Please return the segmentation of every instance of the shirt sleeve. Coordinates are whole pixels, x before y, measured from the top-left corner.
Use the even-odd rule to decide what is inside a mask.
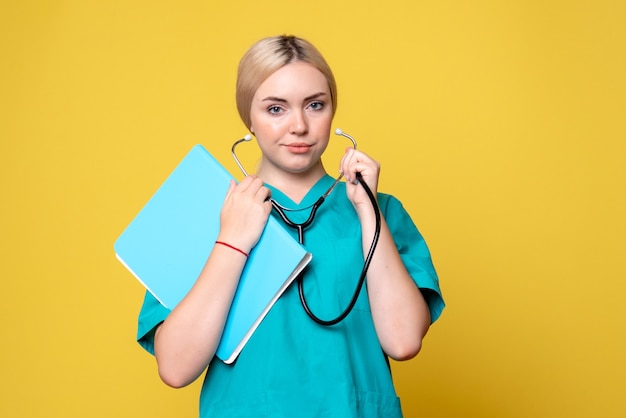
[[[429,250],[424,239],[400,201],[392,196],[380,193],[379,198],[379,205],[387,223],[405,267],[422,293],[429,308],[431,319],[431,323],[436,321],[440,316],[445,306],[439,284],[438,276],[435,270]]]
[[[139,314],[138,321],[137,341],[145,350],[154,355],[154,338],[156,329],[166,318],[169,314],[170,310],[164,307],[150,292],[146,291],[143,305]]]

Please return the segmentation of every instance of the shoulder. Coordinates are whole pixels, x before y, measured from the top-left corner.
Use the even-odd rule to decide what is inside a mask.
[[[393,195],[385,193],[379,192],[377,195],[378,204],[381,211],[383,215],[387,218],[388,214],[399,216],[403,219],[410,218],[409,214],[399,199]]]

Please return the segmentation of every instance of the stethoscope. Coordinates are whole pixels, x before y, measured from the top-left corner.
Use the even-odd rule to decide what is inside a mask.
[[[318,324],[326,326],[331,326],[340,322],[347,317],[355,305],[361,290],[379,238],[381,225],[380,212],[375,198],[370,188],[362,179],[361,174],[357,172],[356,176],[358,183],[362,185],[370,200],[375,213],[376,223],[375,231],[373,239],[362,269],[355,291],[350,302],[344,311],[338,316],[331,320],[324,320],[315,315],[311,310],[305,298],[303,284],[303,273],[297,278],[300,301],[303,307],[308,316]],[[342,171],[326,192],[320,196],[314,204],[297,210],[302,210],[311,209],[309,216],[303,223],[296,223],[289,219],[285,213],[287,211],[295,211],[296,209],[290,209],[281,205],[271,197],[269,199],[274,209],[285,223],[288,226],[296,230],[298,234],[298,240],[300,244],[304,244],[304,230],[311,225],[315,217],[316,212],[343,177]],[[246,136],[236,141],[231,148],[231,152],[234,159],[244,176],[249,176],[237,156],[235,150],[236,146],[242,142],[249,142],[252,138],[251,134]],[[349,139],[352,143],[355,151],[357,147],[355,139],[351,136],[345,133],[340,129],[336,129],[334,134],[343,136]]]

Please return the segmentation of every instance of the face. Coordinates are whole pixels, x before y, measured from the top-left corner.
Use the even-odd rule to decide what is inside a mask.
[[[260,85],[253,98],[251,108],[251,130],[255,135],[262,152],[262,157],[258,174],[265,177],[279,173],[307,173],[313,170],[323,170],[320,158],[328,143],[333,113],[331,96],[327,81],[324,75],[312,65],[299,61],[295,61],[277,70]]]

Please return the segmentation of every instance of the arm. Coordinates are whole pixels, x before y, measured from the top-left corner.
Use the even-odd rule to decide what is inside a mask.
[[[384,351],[394,360],[407,360],[417,355],[421,348],[422,340],[429,328],[431,321],[429,310],[425,300],[403,263],[384,218],[381,215],[381,228],[379,240],[367,274],[368,293],[373,320],[379,340]],[[374,234],[375,226],[375,215],[368,197],[361,185],[355,184],[356,175],[359,171],[375,197],[380,169],[378,163],[359,151],[348,149],[342,161],[341,166],[346,178],[348,197],[354,206],[362,226],[362,238],[364,253],[368,251]]]
[[[244,254],[222,245],[215,245],[203,269],[191,290],[157,329],[155,335],[155,354],[161,379],[167,384],[174,387],[183,387],[194,381],[209,364],[215,353],[240,276],[247,260]],[[232,182],[226,196],[220,217],[220,229],[218,240],[228,243],[248,253],[259,239],[271,210],[271,203],[266,201],[269,191],[258,178],[249,175],[237,186]]]

